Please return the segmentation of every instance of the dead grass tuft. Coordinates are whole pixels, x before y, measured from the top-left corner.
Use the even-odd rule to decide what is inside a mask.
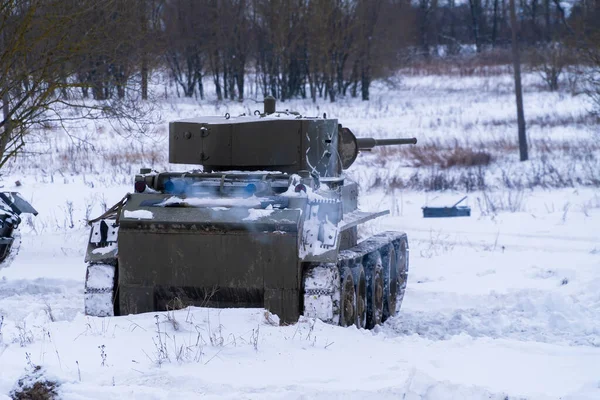
[[[166,159],[164,152],[152,149],[150,150],[142,150],[126,150],[117,152],[113,151],[104,153],[103,155],[104,161],[110,164],[115,165],[120,163],[133,164],[155,165],[159,163],[164,163]]]
[[[510,73],[512,58],[510,50],[497,49],[492,51],[487,51],[479,54],[467,55],[461,55],[426,59],[420,58],[413,58],[407,62],[407,68],[402,69],[403,74],[415,76],[428,76],[432,75],[445,76],[472,77],[470,76],[488,77],[497,76]]]
[[[458,167],[469,167],[488,166],[498,161],[504,160],[518,154],[518,141],[505,138],[498,138],[482,142],[459,142],[458,140],[444,141],[438,139],[429,141],[415,146],[393,147],[380,147],[373,150],[374,162],[383,168],[389,161],[400,159],[412,167],[436,167],[440,169],[446,169]],[[596,159],[600,148],[600,143],[590,140],[579,139],[575,140],[553,140],[547,138],[528,141],[532,158],[556,157],[567,159],[583,160]]]
[[[18,381],[17,386],[18,387],[11,392],[11,399],[16,400],[50,400],[57,399],[58,397],[56,390],[58,386],[58,382],[51,381],[44,378],[42,368],[39,366],[35,366],[32,372],[27,374]]]
[[[384,160],[389,158],[398,156],[405,160],[409,161],[412,167],[436,166],[443,169],[459,167],[488,166],[492,161],[492,155],[487,151],[466,146],[456,143],[451,147],[438,141],[423,144],[423,145],[398,148],[382,147],[377,149],[380,159]]]
[[[600,177],[597,172],[600,168],[600,144],[590,139],[553,140],[549,139],[537,139],[530,141],[530,160],[525,163],[515,163],[518,158],[518,141],[504,138],[498,138],[489,141],[473,143],[461,142],[457,140],[434,140],[414,146],[398,147],[384,147],[375,149],[370,157],[363,159],[364,164],[379,167],[378,171],[364,187],[368,189],[380,187],[387,191],[398,189],[411,189],[431,191],[458,190],[469,191],[505,188],[522,190],[536,187],[549,188],[559,188],[581,186],[600,187]]]
[[[591,126],[598,125],[600,121],[597,116],[590,114],[581,114],[577,115],[552,115],[536,116],[532,118],[527,118],[526,124],[528,128],[536,126],[544,129],[560,127],[585,126]],[[486,121],[481,121],[479,124],[483,127],[487,127],[491,126],[495,127],[502,126],[517,126],[517,121],[515,117],[511,119],[494,119]]]

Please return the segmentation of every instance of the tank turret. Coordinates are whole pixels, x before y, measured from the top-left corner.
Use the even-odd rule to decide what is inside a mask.
[[[242,115],[235,118],[227,114],[223,117],[200,117],[171,122],[169,126],[169,161],[175,164],[202,165],[205,172],[214,172],[227,170],[266,171],[277,171],[291,174],[305,169],[317,173],[323,177],[339,176],[343,169],[349,168],[362,150],[369,150],[376,146],[415,144],[417,139],[388,139],[358,138],[347,128],[341,126],[336,119],[321,117],[314,118],[301,116],[297,113],[286,111],[276,111],[274,98],[266,98],[263,113],[256,111],[254,116]]]
[[[408,269],[408,243],[406,234],[399,231],[383,232],[359,242],[357,227],[367,221],[388,214],[387,210],[365,212],[358,208],[359,186],[342,172],[353,164],[361,151],[368,151],[377,146],[415,144],[417,139],[388,139],[358,138],[334,118],[304,116],[288,111],[277,111],[274,98],[265,98],[263,112],[257,111],[253,115],[198,117],[171,122],[169,126],[169,162],[176,164],[196,165],[202,168],[184,172],[142,170],[135,176],[134,190],[101,216],[91,221],[90,237],[85,260],[87,264],[85,303],[86,315],[104,316],[165,310],[177,306],[198,305],[216,307],[262,307],[279,316],[283,323],[295,322],[301,314],[338,325],[371,328],[396,314],[402,302]]]

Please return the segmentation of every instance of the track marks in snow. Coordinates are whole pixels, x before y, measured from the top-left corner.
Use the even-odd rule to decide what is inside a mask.
[[[181,398],[194,398],[227,400],[228,399],[292,400],[359,400],[373,398],[380,400],[447,400],[470,399],[504,400],[513,398],[504,393],[493,393],[484,388],[467,385],[457,385],[446,382],[438,382],[421,373],[412,377],[411,381],[394,387],[387,387],[372,391],[364,390],[341,390],[311,389],[300,384],[284,386],[278,385],[275,381],[272,385],[261,387],[240,387],[205,385],[198,385],[196,390],[174,391],[170,383],[157,388],[146,384],[121,386],[97,388],[88,388],[84,385],[64,385],[61,389],[66,398],[103,399],[121,394],[127,389],[129,399],[161,399],[170,400],[175,396]]]
[[[81,283],[78,281],[59,280],[53,279],[39,278],[32,280],[25,279],[11,280],[7,280],[5,279],[0,281],[0,299],[3,299],[14,296],[29,296],[27,295],[38,297],[46,295],[53,295],[61,293],[65,293],[68,289],[73,289]]]
[[[408,287],[400,314],[386,323],[383,330],[390,336],[416,336],[434,341],[446,341],[461,335],[477,338],[503,339],[571,346],[600,347],[600,277],[594,251],[600,239],[595,231],[578,225],[554,225],[554,219],[546,220],[544,226],[519,225],[515,215],[503,215],[504,223],[492,224],[488,221],[420,221],[419,223],[437,225],[436,229],[420,229],[413,219],[401,227],[412,233]]]
[[[6,279],[0,280],[0,315],[6,316],[7,320],[22,321],[30,319],[37,320],[40,313],[46,314],[51,321],[71,321],[81,309],[83,302],[83,289],[80,281],[42,278],[30,280],[24,279],[10,280]]]
[[[422,400],[442,400],[475,399],[503,400],[514,398],[503,392],[495,393],[481,386],[453,384],[447,381],[439,381],[414,367],[410,369],[398,371],[397,382],[391,385],[387,383],[376,389],[349,387],[345,389],[338,388],[335,381],[325,379],[321,382],[307,381],[298,378],[298,383],[280,383],[281,378],[274,374],[271,379],[263,379],[250,384],[233,380],[228,383],[216,384],[203,375],[192,378],[184,371],[176,375],[167,374],[163,371],[151,372],[136,378],[115,378],[115,385],[99,387],[83,384],[64,384],[61,389],[66,398],[102,399],[128,393],[128,399],[161,399],[170,400],[175,396],[180,398],[227,399],[263,399],[267,400],[294,399],[328,400],[333,399],[348,400],[374,398],[385,400],[389,399]],[[189,379],[194,379],[193,389],[189,384]],[[376,375],[363,380],[371,382]],[[286,377],[282,380],[288,382],[293,379]],[[176,391],[172,388],[185,388]],[[328,382],[333,385],[328,387]]]
[[[572,297],[550,293],[520,291],[505,295],[481,296],[476,302],[480,307],[457,307],[452,309],[427,311],[403,310],[400,315],[386,322],[386,332],[396,335],[416,335],[432,340],[447,340],[455,336],[466,334],[474,338],[488,337],[496,339],[500,338],[577,346],[587,346],[600,347],[600,307],[592,308],[587,307]]]

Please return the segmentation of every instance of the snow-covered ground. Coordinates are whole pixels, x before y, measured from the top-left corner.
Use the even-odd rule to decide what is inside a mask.
[[[52,129],[37,134],[27,153],[10,165],[3,176],[4,190],[19,190],[41,213],[23,221],[21,250],[11,266],[0,270],[0,399],[8,397],[20,378],[37,365],[43,367],[38,373],[60,384],[57,391],[65,399],[141,398],[146,399],[198,398],[265,399],[397,398],[410,399],[600,399],[600,190],[596,187],[577,186],[550,190],[539,187],[515,190],[506,188],[471,192],[424,192],[374,183],[377,177],[391,178],[389,163],[398,163],[398,173],[413,171],[399,160],[387,160],[385,166],[373,154],[363,157],[347,172],[358,180],[362,189],[361,207],[367,210],[390,209],[391,215],[371,222],[360,230],[363,236],[389,229],[407,231],[410,248],[410,269],[408,287],[400,314],[372,331],[335,327],[306,318],[291,326],[277,326],[277,317],[260,310],[190,308],[170,313],[153,313],[112,318],[96,318],[83,315],[84,250],[89,232],[82,221],[97,215],[133,189],[133,176],[139,167],[183,169],[167,162],[166,121],[195,115],[251,112],[261,104],[202,102],[169,99],[160,104],[162,121],[155,131],[141,137],[124,137],[110,131],[107,125],[91,123],[71,131],[79,140]],[[378,87],[369,103],[345,99],[335,104],[298,101],[278,105],[310,115],[326,112],[361,136],[416,136],[421,144],[431,140],[485,141],[516,136],[513,96],[508,76],[491,77],[405,77],[396,88]],[[525,116],[532,119],[529,137],[570,142],[597,139],[599,126],[582,123],[588,105],[584,98],[533,90],[537,77],[526,77]],[[421,206],[453,203],[465,195],[472,210],[471,218],[423,219]],[[532,152],[533,162],[542,156]]]

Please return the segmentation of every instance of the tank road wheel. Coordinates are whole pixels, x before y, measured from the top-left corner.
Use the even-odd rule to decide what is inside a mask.
[[[356,324],[357,328],[361,329],[366,327],[366,300],[367,290],[366,279],[364,269],[361,264],[357,264],[351,268],[355,287],[356,305]]]
[[[341,278],[340,305],[340,312],[339,325],[345,327],[353,325],[356,323],[356,296],[353,275],[351,269],[347,267],[343,267],[340,272]]]
[[[367,309],[367,322],[366,320],[367,329],[371,329],[382,322],[384,297],[384,282],[382,261],[380,252],[376,251],[365,255],[365,265],[367,288],[367,303],[366,301]]]
[[[399,242],[397,254],[398,285],[398,291],[396,303],[396,311],[399,311],[404,297],[405,291],[407,284],[407,280],[409,260],[408,243],[406,237],[402,237]]]
[[[90,264],[87,268],[85,282],[85,292],[84,296],[85,310],[86,315],[102,317],[113,316],[119,312],[115,306],[116,302],[116,267],[108,264]]]
[[[383,263],[384,281],[384,305],[382,322],[384,322],[390,317],[395,315],[397,311],[397,301],[399,289],[399,284],[400,268],[396,251],[393,244],[390,244],[385,247],[386,252],[383,252],[382,263]]]

